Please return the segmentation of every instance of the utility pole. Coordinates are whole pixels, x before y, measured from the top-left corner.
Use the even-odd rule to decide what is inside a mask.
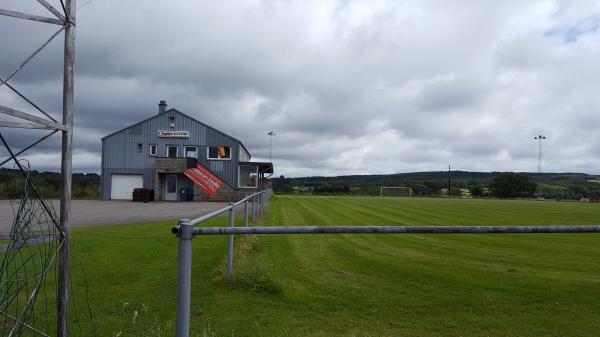
[[[451,167],[452,166],[448,165],[448,197],[450,197],[451,181]]]
[[[69,272],[70,238],[72,182],[72,155],[74,88],[75,33],[76,0],[65,0],[65,15],[64,66],[63,93],[63,124],[66,128],[62,133],[62,156],[61,161],[62,185],[60,211],[60,234],[63,239],[59,250],[58,269],[57,312],[57,337],[68,337],[68,306]]]
[[[268,133],[270,142],[269,143],[270,147],[269,152],[269,161],[272,162],[272,147],[273,149],[272,140],[273,136],[278,135],[273,131],[269,131]]]
[[[534,138],[534,139],[539,141],[538,152],[538,174],[541,174],[542,172],[542,141],[546,139],[546,137],[541,134],[535,137]]]

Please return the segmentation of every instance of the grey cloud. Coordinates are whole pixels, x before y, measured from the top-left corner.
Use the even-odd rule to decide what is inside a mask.
[[[273,154],[278,175],[382,173],[441,169],[450,162],[459,169],[535,171],[537,148],[532,136],[540,132],[549,135],[547,146],[548,170],[598,172],[600,149],[594,142],[598,128],[599,99],[597,94],[598,54],[598,32],[589,21],[600,13],[600,8],[576,1],[553,1],[539,5],[520,1],[491,1],[447,3],[436,1],[389,1],[375,2],[343,1],[281,1],[228,3],[181,0],[166,2],[151,1],[131,3],[113,0],[95,0],[78,12],[76,105],[75,170],[98,171],[101,136],[155,114],[157,101],[165,98],[170,105],[244,141],[256,160],[266,160],[269,154],[267,131],[276,130]],[[61,39],[57,39],[45,53],[16,77],[12,83],[54,115],[60,117]],[[0,18],[0,44],[14,47],[0,50],[0,77],[8,72],[52,32],[52,27]],[[30,154],[49,168],[57,168],[48,155],[59,140],[52,140]],[[5,7],[48,15],[35,1],[7,0]],[[30,112],[35,111],[0,87],[0,104],[11,103]],[[23,146],[33,139],[30,133],[6,132],[15,146]],[[577,38],[566,42],[564,37],[576,28]]]

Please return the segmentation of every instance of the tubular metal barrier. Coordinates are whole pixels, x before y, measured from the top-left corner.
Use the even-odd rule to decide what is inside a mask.
[[[255,212],[262,214],[272,195],[272,190],[266,190],[250,196],[237,203],[199,218],[192,220],[182,219],[177,226],[172,229],[172,233],[179,237],[179,253],[176,332],[176,337],[189,337],[191,278],[191,241],[194,236],[205,235],[229,235],[227,266],[227,279],[231,279],[233,272],[233,236],[237,234],[378,234],[504,234],[511,233],[516,234],[539,233],[600,233],[600,225],[560,225],[538,226],[306,226],[248,227],[248,200],[252,199],[252,214],[253,224],[255,224]],[[229,227],[194,227],[194,225],[220,214],[229,210]],[[245,203],[244,212],[244,227],[234,227],[234,206]]]
[[[235,203],[232,203],[225,207],[194,219],[183,219],[179,220],[178,225],[172,229],[172,233],[179,237],[179,244],[177,286],[177,306],[176,329],[176,336],[189,336],[190,309],[192,254],[192,247],[191,242],[194,235],[194,226],[224,213],[228,211],[228,228],[235,229],[235,208],[244,203],[244,227],[239,228],[253,228],[248,226],[249,212],[248,202],[252,201],[252,224],[256,225],[256,214],[259,209],[261,214],[264,206],[273,194],[272,190],[268,189],[250,195]],[[233,254],[234,234],[230,234],[228,238],[227,271],[227,279],[231,280],[233,273]]]

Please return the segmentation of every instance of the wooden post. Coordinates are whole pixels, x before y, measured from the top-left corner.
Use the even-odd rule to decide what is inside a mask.
[[[66,128],[62,133],[62,155],[61,162],[62,184],[60,211],[60,228],[62,239],[62,244],[59,251],[58,268],[57,313],[57,337],[68,337],[68,306],[69,274],[70,235],[71,213],[72,175],[72,157],[73,123],[74,81],[75,37],[76,0],[66,0],[65,8],[67,21],[65,30],[64,53],[63,109],[63,124]]]

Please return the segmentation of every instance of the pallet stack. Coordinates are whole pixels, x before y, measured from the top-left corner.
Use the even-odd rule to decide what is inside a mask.
[[[145,203],[154,201],[154,191],[153,189],[141,188],[135,188],[133,191],[133,201],[136,202],[143,202]]]

